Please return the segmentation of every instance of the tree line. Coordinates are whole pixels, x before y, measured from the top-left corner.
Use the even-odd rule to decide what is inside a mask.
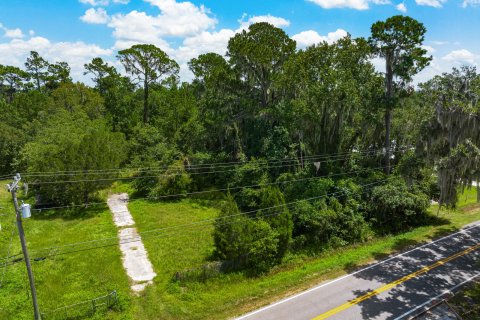
[[[156,198],[177,199],[202,190],[232,190],[201,195],[224,203],[214,231],[216,258],[236,261],[246,268],[265,271],[280,261],[291,250],[313,251],[366,240],[374,235],[400,231],[427,221],[426,209],[432,199],[448,206],[455,206],[459,186],[469,186],[480,177],[479,162],[478,99],[480,91],[480,78],[474,67],[463,67],[438,76],[416,87],[411,84],[412,78],[429,64],[431,58],[422,46],[426,30],[422,23],[406,16],[395,16],[373,24],[369,39],[347,36],[333,43],[322,42],[298,51],[295,42],[281,29],[264,22],[254,24],[230,38],[225,56],[214,53],[202,54],[187,63],[195,78],[189,82],[179,82],[179,65],[158,47],[147,44],[139,44],[118,52],[117,59],[124,67],[124,74],[99,57],[85,64],[85,75],[91,76],[92,86],[72,81],[68,64],[64,62],[51,63],[32,50],[23,68],[0,65],[0,175],[23,171],[35,195],[38,208],[60,205],[87,204],[97,199],[99,191],[119,179],[130,180],[136,194]],[[385,72],[377,72],[371,62],[374,56],[385,60]]]

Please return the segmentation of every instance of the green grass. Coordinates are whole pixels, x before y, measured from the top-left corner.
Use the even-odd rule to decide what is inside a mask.
[[[448,300],[448,302],[464,320],[477,320],[480,316],[480,280],[477,280],[465,286],[460,292],[456,293],[454,297]]]
[[[204,264],[212,249],[211,228],[195,228],[192,232],[183,234],[184,230],[172,237],[145,238],[145,243],[155,269],[159,275],[152,286],[139,298],[133,302],[137,305],[135,317],[139,319],[206,319],[224,319],[249,311],[292,293],[302,290],[321,281],[341,275],[373,260],[382,258],[393,252],[451,232],[466,224],[480,219],[480,211],[468,209],[476,202],[476,190],[468,190],[459,198],[459,210],[440,210],[436,225],[420,227],[402,234],[378,238],[366,243],[324,253],[316,257],[291,256],[289,261],[277,267],[270,274],[260,277],[252,278],[239,273],[228,274],[209,279],[205,283],[197,282],[183,282],[177,283],[171,280],[176,271]],[[143,202],[134,202],[129,205],[140,232],[215,216],[212,210],[204,207],[201,212],[194,204],[185,201],[179,203],[159,204]],[[437,207],[433,206],[430,210],[433,217],[437,212]]]
[[[143,239],[157,275],[154,281],[140,296],[131,295],[127,278],[121,264],[121,254],[116,246],[65,255],[33,263],[41,309],[45,310],[95,297],[116,289],[120,293],[123,309],[95,316],[100,319],[225,319],[249,311],[290,294],[300,291],[322,281],[347,273],[373,260],[382,258],[391,253],[453,231],[466,224],[480,219],[480,212],[476,205],[476,190],[467,190],[459,199],[459,210],[440,210],[439,215],[443,222],[417,228],[403,234],[373,239],[369,242],[322,253],[315,257],[290,255],[283,264],[273,269],[269,274],[259,277],[249,277],[241,273],[222,274],[202,282],[186,281],[174,282],[175,272],[201,266],[207,262],[213,250],[212,223],[202,224],[192,227],[168,228],[215,217],[219,210],[209,205],[186,200],[177,202],[159,203],[141,200],[133,201],[128,205]],[[30,250],[82,241],[107,237],[116,237],[116,229],[107,209],[94,210],[89,208],[89,215],[81,219],[37,218],[25,220],[25,227]],[[7,269],[5,287],[0,288],[0,319],[31,319],[31,302],[27,295],[28,284],[24,263],[19,263]],[[0,217],[2,224],[0,235],[0,255],[6,255],[13,220],[13,216]],[[10,207],[9,195],[0,189],[0,206]],[[129,185],[117,183],[112,190],[116,192],[131,192]],[[18,238],[15,234],[13,253],[20,253]],[[438,213],[435,205],[430,210],[433,217]],[[144,231],[163,229],[150,233]],[[106,196],[107,190],[101,195]]]
[[[36,283],[39,305],[42,312],[103,295],[113,290],[117,290],[123,304],[128,305],[130,298],[128,280],[121,266],[121,255],[119,250],[116,246],[98,250],[87,251],[63,255],[41,261],[31,261]],[[101,238],[116,236],[116,229],[113,223],[108,209],[89,210],[89,216],[81,219],[65,219],[52,217],[42,219],[38,218],[24,219],[25,234],[31,257],[42,256],[51,252],[42,252],[34,253],[36,249]],[[23,261],[7,267],[5,275],[4,284],[0,289],[0,319],[33,319],[33,314],[30,299],[28,295],[29,289],[25,265]],[[0,257],[6,256],[11,237],[14,219],[10,196],[4,189],[0,189],[0,206],[6,207],[10,215],[1,217],[2,229],[0,233]],[[16,232],[13,237],[11,254],[21,253],[18,235]],[[97,315],[98,318],[113,318],[117,316],[117,311],[106,314]],[[0,272],[0,281],[4,270],[3,267]]]

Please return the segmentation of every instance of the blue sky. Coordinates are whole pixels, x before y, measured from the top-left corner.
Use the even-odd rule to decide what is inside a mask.
[[[222,1],[216,0],[192,1],[159,0],[1,0],[0,5],[0,64],[22,65],[30,50],[37,51],[50,61],[66,61],[71,65],[73,77],[77,80],[83,80],[83,65],[94,57],[99,56],[119,66],[115,59],[115,52],[136,43],[152,43],[160,47],[182,66],[181,77],[187,81],[190,77],[186,63],[199,54],[212,51],[223,54],[230,37],[253,22],[268,21],[283,29],[296,40],[299,48],[324,40],[331,43],[348,32],[355,37],[369,37],[371,23],[398,14],[406,14],[424,23],[428,30],[424,45],[434,57],[432,64],[417,77],[416,81],[423,81],[436,74],[447,71],[462,64],[480,65],[480,0],[299,0],[295,1],[279,0],[232,0]],[[381,68],[383,62],[375,59],[374,64]]]

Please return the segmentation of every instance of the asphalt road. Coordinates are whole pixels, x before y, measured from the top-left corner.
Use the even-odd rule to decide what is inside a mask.
[[[321,284],[304,292],[282,300],[238,318],[238,320],[279,320],[284,319],[293,320],[316,319],[348,320],[359,319],[406,319],[422,306],[427,305],[447,291],[456,289],[470,280],[480,275],[480,224],[475,224],[460,231],[371,265],[367,267],[329,282]]]

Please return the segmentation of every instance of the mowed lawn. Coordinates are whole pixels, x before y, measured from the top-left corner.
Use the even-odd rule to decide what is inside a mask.
[[[65,254],[39,261],[32,261],[40,309],[42,313],[62,306],[73,304],[107,294],[113,290],[117,290],[120,298],[120,308],[130,309],[130,296],[128,279],[123,270],[121,263],[121,254],[117,246],[113,246],[102,249],[89,250]],[[48,218],[32,218],[24,220],[24,226],[28,247],[31,253],[31,257],[41,257],[55,252],[54,251],[34,252],[41,248],[59,246],[82,241],[86,241],[108,237],[116,237],[116,229],[108,209],[89,210],[89,217],[76,219]],[[0,261],[0,281],[4,280],[0,289],[0,319],[33,319],[33,314],[25,263],[21,261],[5,268]],[[4,188],[0,188],[0,207],[4,207],[0,212],[8,216],[0,216],[1,229],[0,234],[0,259],[6,256],[11,243],[11,254],[21,253],[20,243],[14,222],[13,208],[10,195]],[[128,316],[129,312],[120,310],[96,314],[93,318],[104,319],[118,318]],[[69,250],[84,249],[88,246],[61,249],[59,252]],[[78,307],[69,311],[84,313]],[[54,318],[52,314],[44,319]],[[12,227],[15,231],[12,239]]]

